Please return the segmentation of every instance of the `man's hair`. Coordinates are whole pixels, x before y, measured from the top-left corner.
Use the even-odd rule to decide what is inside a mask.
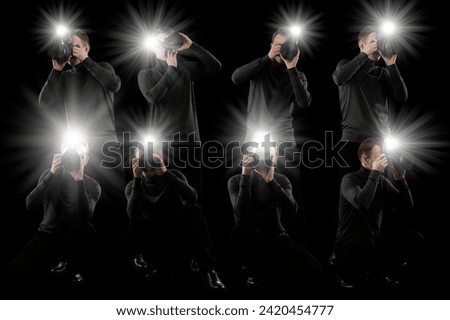
[[[363,140],[360,145],[358,149],[358,159],[361,159],[362,156],[365,155],[369,158],[371,154],[371,150],[376,146],[382,146],[382,144],[380,140],[373,138],[368,138],[364,140]]]
[[[360,32],[358,36],[358,43],[362,40],[366,40],[370,33],[377,32],[377,30],[373,27],[364,27]]]
[[[72,32],[72,36],[76,36],[79,37],[84,44],[90,44],[90,41],[88,35],[85,31],[77,29]]]
[[[273,42],[276,36],[280,34],[283,36],[288,37],[289,39],[290,34],[288,30],[286,29],[279,29],[273,33],[272,36],[272,42]]]

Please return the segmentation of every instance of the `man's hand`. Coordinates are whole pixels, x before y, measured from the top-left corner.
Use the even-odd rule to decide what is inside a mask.
[[[274,179],[274,177],[275,167],[278,159],[278,155],[275,155],[275,154],[271,156],[271,163],[269,168],[268,169],[267,173],[262,172],[255,169],[255,172],[262,176],[266,183],[268,183]]]
[[[175,51],[180,51],[184,50],[189,49],[193,42],[188,36],[182,33],[179,33],[183,39],[184,42],[182,46]]]
[[[254,170],[254,157],[250,155],[245,155],[243,156],[242,169],[242,175],[250,175],[252,170]]]
[[[277,55],[281,55],[280,54],[281,45],[279,44],[273,44],[272,42],[271,47],[271,48],[268,54],[269,58],[272,60],[274,60]]]
[[[88,57],[88,52],[86,47],[81,47],[73,46],[72,52],[72,56],[76,57],[76,58],[82,62]]]
[[[167,171],[167,167],[166,169],[162,156],[158,154],[153,154],[153,161],[159,165],[159,167],[153,169],[152,172],[157,176],[161,176]]]
[[[398,54],[391,55],[393,56],[388,57],[385,55],[384,55],[382,51],[379,51],[381,56],[385,62],[386,65],[388,66],[392,65],[396,63],[397,55]]]
[[[64,68],[67,62],[59,63],[57,60],[53,59],[52,60],[53,69],[57,70],[58,71],[62,71]]]
[[[383,173],[385,169],[388,165],[387,157],[385,154],[381,154],[373,161],[372,166],[372,170],[375,170],[381,172],[379,173]]]
[[[285,64],[287,68],[288,69],[295,68],[298,62],[300,53],[300,52],[299,48],[296,56],[293,57],[290,61],[286,59],[280,54],[281,59],[282,59]]]
[[[139,158],[133,158],[132,160],[132,164],[133,176],[134,178],[138,178],[142,176],[142,170],[139,166]]]
[[[82,158],[80,156],[80,166],[79,170],[72,174],[73,173],[71,173],[75,181],[82,181],[84,176],[84,170],[85,164]]]
[[[53,159],[50,171],[53,175],[56,175],[58,171],[62,168],[62,154],[55,154],[53,158]]]
[[[362,52],[366,53],[369,57],[374,54],[374,53],[378,51],[377,44],[378,43],[375,42],[371,43],[363,43],[362,45],[361,52]]]
[[[166,52],[166,57],[165,55],[167,65],[170,66],[177,67],[177,57],[176,59],[177,52],[173,50],[171,50]]]

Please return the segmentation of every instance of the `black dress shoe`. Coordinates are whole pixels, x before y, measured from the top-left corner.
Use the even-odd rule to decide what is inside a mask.
[[[134,268],[137,270],[144,270],[148,268],[148,264],[145,260],[142,254],[139,254],[139,255],[132,259],[132,263]]]
[[[249,275],[248,277],[247,275],[246,282],[246,286],[250,288],[252,288],[256,287],[261,283],[257,280],[258,279],[254,277]]]
[[[67,266],[67,262],[61,261],[57,265],[50,270],[52,272],[50,273],[59,274],[66,272]]]
[[[78,274],[75,274],[72,280],[72,282],[76,285],[82,285],[84,284],[84,280],[80,273],[76,273]]]
[[[204,287],[209,290],[217,291],[221,291],[226,289],[225,285],[223,283],[215,270],[210,270],[205,273],[202,278]]]
[[[359,286],[353,283],[347,281],[343,279],[340,279],[339,281],[339,285],[342,289],[349,290],[355,290],[359,289]]]
[[[357,290],[359,289],[359,285],[355,282],[353,281],[349,281],[343,278],[338,274],[336,274],[336,278],[339,286],[341,289],[348,290]]]

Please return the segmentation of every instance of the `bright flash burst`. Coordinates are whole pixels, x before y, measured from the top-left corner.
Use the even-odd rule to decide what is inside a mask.
[[[191,22],[191,18],[186,18],[183,10],[176,6],[166,7],[162,1],[156,4],[150,3],[139,2],[132,5],[128,4],[122,15],[118,16],[116,26],[108,35],[111,40],[110,44],[112,53],[114,57],[114,63],[120,64],[128,67],[128,72],[136,72],[136,68],[143,68],[148,67],[154,57],[154,50],[159,46],[159,42],[156,36],[159,30],[169,28],[181,32],[185,32]]]
[[[273,32],[280,29],[288,30],[294,38],[298,41],[301,51],[307,53],[311,53],[312,48],[316,48],[318,44],[318,40],[321,36],[320,30],[322,26],[319,20],[320,19],[320,15],[300,6],[290,5],[292,6],[279,6],[278,11],[273,16],[269,25]]]
[[[82,10],[74,6],[64,5],[60,3],[57,5],[50,5],[41,9],[40,14],[36,23],[37,27],[33,29],[35,33],[35,39],[41,52],[46,50],[52,44],[55,39],[65,36],[72,30],[80,28],[83,24],[82,14]]]
[[[394,37],[400,51],[414,54],[418,53],[417,48],[426,44],[426,39],[422,33],[429,29],[420,23],[424,18],[417,8],[417,1],[407,1],[403,0],[397,1],[389,1],[372,0],[374,1],[363,2],[362,7],[358,9],[354,15],[357,19],[354,32],[358,32],[365,27],[371,26],[379,30],[380,33],[388,37]]]

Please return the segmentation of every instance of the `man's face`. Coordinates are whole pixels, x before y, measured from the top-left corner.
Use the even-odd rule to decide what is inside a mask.
[[[364,48],[369,48],[370,53],[369,56],[370,59],[375,61],[379,59],[380,57],[377,46],[377,34],[376,32],[372,32],[367,36],[365,40],[362,40],[362,46],[366,47]]]
[[[278,45],[280,46],[285,43],[288,39],[289,38],[281,34],[277,34],[274,39],[272,43],[272,46],[276,46]],[[275,56],[275,61],[281,64],[284,63],[279,54]]]
[[[372,165],[375,160],[382,154],[382,149],[379,145],[375,145],[372,149],[369,157],[365,155],[362,156],[361,162],[364,167],[368,169],[372,169]]]
[[[83,43],[81,39],[77,36],[75,35],[73,36],[72,37],[72,46],[75,47],[81,48],[85,50],[87,50],[87,45]],[[75,66],[81,63],[81,61],[77,58],[75,56],[71,56],[70,60],[69,58],[69,63],[71,66]]]

